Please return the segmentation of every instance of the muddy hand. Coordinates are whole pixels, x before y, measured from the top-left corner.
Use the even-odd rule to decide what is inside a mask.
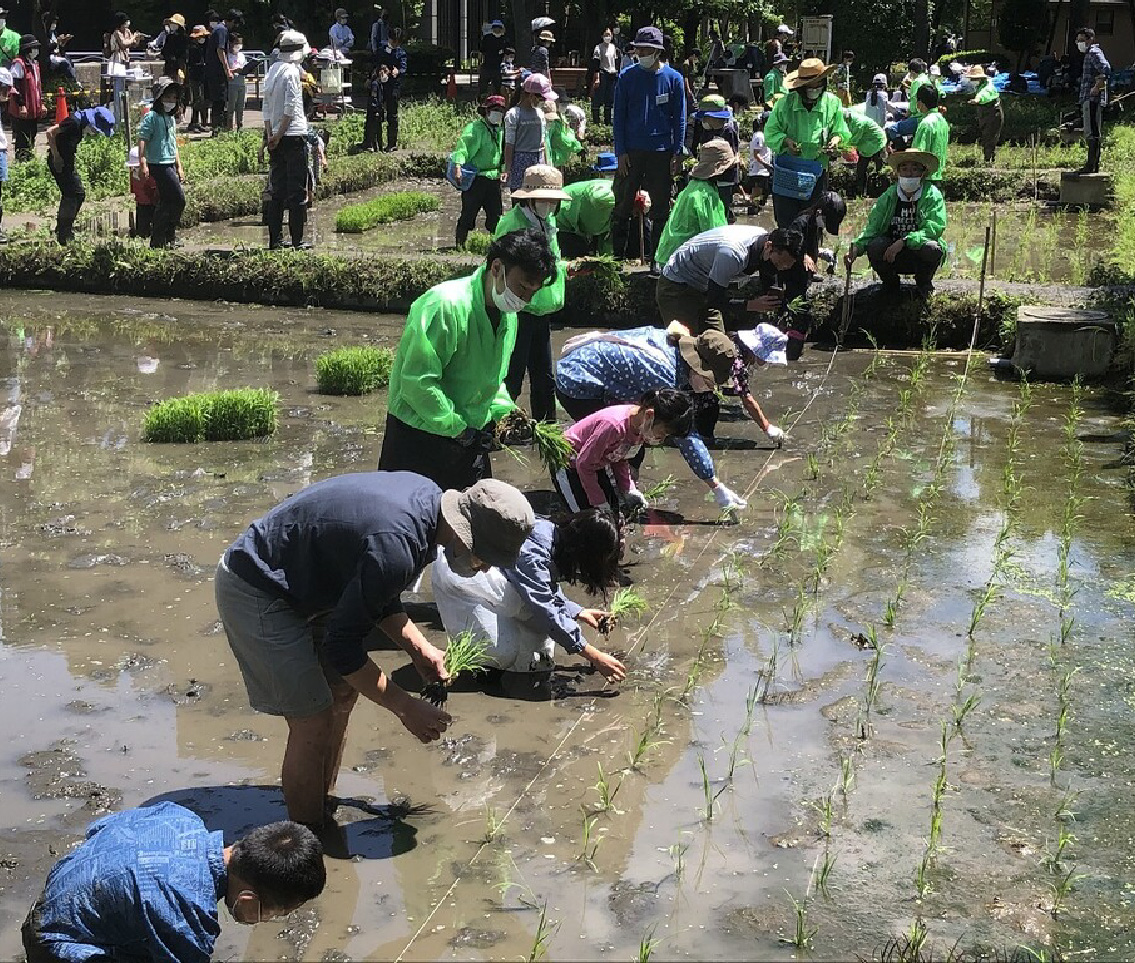
[[[444,665],[444,653],[426,641],[420,648],[413,649],[409,654],[416,669],[425,683],[439,682],[444,683],[449,680],[449,674]]]
[[[448,713],[421,700],[410,699],[399,714],[400,720],[407,730],[423,743],[438,741],[452,720]]]

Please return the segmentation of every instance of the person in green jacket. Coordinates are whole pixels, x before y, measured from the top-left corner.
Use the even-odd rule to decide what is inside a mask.
[[[531,416],[535,421],[556,421],[555,385],[551,348],[550,316],[563,309],[565,297],[565,271],[556,237],[557,231],[556,213],[562,201],[572,199],[563,189],[562,174],[555,168],[541,163],[527,168],[521,187],[511,192],[514,205],[498,224],[495,237],[500,238],[514,232],[539,231],[545,238],[558,266],[552,282],[540,288],[521,312],[515,344],[504,383],[513,401],[519,397],[526,372],[530,381]]]
[[[932,279],[942,261],[945,249],[942,240],[947,221],[945,201],[940,189],[928,179],[938,165],[937,156],[927,152],[910,150],[892,153],[887,161],[898,174],[897,184],[890,186],[873,206],[864,229],[851,245],[845,257],[845,263],[849,270],[858,256],[866,253],[872,267],[881,278],[884,295],[897,296],[901,289],[900,275],[914,275],[919,296],[926,298],[933,292]]]
[[[980,65],[973,65],[964,74],[965,79],[976,83],[977,87],[974,97],[967,102],[976,106],[980,141],[986,163],[990,164],[994,163],[997,147],[1004,122],[1004,114],[1000,94],[991,79]]]
[[[936,171],[927,178],[934,183],[942,182],[947,159],[950,127],[946,119],[938,110],[939,96],[934,86],[926,84],[919,89],[917,97],[921,116],[910,149],[934,154],[938,159],[938,166]]]
[[[778,52],[772,59],[770,70],[765,74],[763,82],[763,99],[766,104],[771,104],[775,95],[784,90],[784,80],[787,70],[789,59],[784,53]]]
[[[562,205],[556,215],[557,239],[562,255],[566,257],[584,257],[599,254],[612,255],[611,218],[615,200],[611,175],[565,185],[564,190],[571,200]],[[617,159],[612,152],[599,153],[594,169],[597,173],[613,175],[617,169]]]
[[[655,256],[658,264],[664,267],[674,252],[689,239],[711,229],[724,226],[728,223],[726,211],[718,189],[714,181],[737,164],[737,158],[731,146],[725,140],[718,138],[703,143],[699,149],[697,165],[690,172],[688,185],[678,195],[657,245]]]
[[[378,469],[415,472],[433,480],[441,489],[466,488],[492,475],[489,451],[495,446],[495,423],[515,407],[502,385],[517,335],[517,315],[556,272],[556,261],[543,231],[528,230],[509,234],[492,241],[484,264],[470,276],[441,283],[428,290],[411,305],[391,373],[385,429]]]
[[[909,63],[909,69],[913,77],[909,87],[908,100],[911,118],[920,113],[917,104],[917,96],[920,89],[925,85],[933,85],[929,75],[926,62],[920,58],[914,58]]]
[[[543,104],[545,120],[545,149],[549,164],[558,168],[562,167],[584,153],[585,149],[572,129],[558,111],[556,102],[549,100]]]
[[[851,138],[839,99],[827,90],[828,77],[834,69],[818,58],[808,58],[803,61],[798,70],[786,78],[787,93],[774,107],[765,128],[766,143],[776,157],[788,155],[817,162],[821,169],[811,196],[806,199],[798,199],[777,193],[775,172],[773,186],[774,219],[779,227],[788,227],[799,213],[820,198],[827,190],[827,169],[830,158],[835,155],[839,144]]]
[[[867,182],[870,165],[874,162],[876,174],[882,169],[886,162],[886,134],[884,128],[864,113],[856,110],[846,109],[843,114],[851,136],[847,146],[855,148],[858,153],[855,196],[861,196],[866,193]]]
[[[461,212],[456,227],[457,248],[463,248],[469,233],[475,226],[478,214],[484,210],[486,228],[490,233],[494,232],[502,214],[502,205],[500,179],[503,138],[503,119],[507,105],[504,97],[495,95],[486,97],[479,108],[480,118],[466,125],[450,158],[458,185],[462,192]],[[464,178],[471,176],[466,167],[476,169],[471,186],[465,185]]]

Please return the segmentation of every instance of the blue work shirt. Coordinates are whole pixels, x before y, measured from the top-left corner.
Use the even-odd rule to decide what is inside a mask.
[[[605,406],[638,402],[647,391],[666,388],[690,392],[689,367],[681,357],[677,345],[670,344],[664,329],[648,326],[617,332],[590,342],[561,357],[556,368],[556,386],[566,397],[577,400],[602,401]],[[675,440],[677,447],[696,476],[708,482],[715,475],[713,461],[704,442],[695,431]]]
[[[442,492],[432,481],[414,473],[380,471],[340,475],[317,483],[290,497],[252,524],[227,551],[225,561],[231,572],[251,585],[286,602],[305,618],[328,613],[324,644],[327,660],[344,677],[362,668],[368,660],[365,639],[378,622],[403,611],[401,596],[434,557]]]
[[[1108,90],[1106,86],[1101,92],[1093,94],[1093,88],[1097,80],[1102,77],[1109,80],[1111,76],[1111,67],[1109,62],[1098,44],[1092,43],[1084,56],[1079,97],[1081,103],[1086,101],[1099,102],[1101,106],[1106,106],[1108,102]]]
[[[506,579],[529,606],[527,622],[538,625],[548,637],[572,654],[579,654],[587,645],[576,618],[584,608],[567,598],[559,588],[558,575],[552,560],[552,551],[556,527],[547,519],[537,517],[533,530],[523,544],[515,565],[502,571]]]
[[[89,826],[86,841],[52,868],[45,887],[37,934],[60,961],[161,961],[171,963],[208,963],[220,931],[218,905],[229,884],[223,856],[223,833],[208,831],[199,816],[177,804],[167,802],[106,816]]]
[[[648,152],[663,152],[679,156],[683,152],[686,123],[685,85],[682,76],[672,68],[664,65],[657,71],[648,70],[636,64],[624,68],[619,74],[615,89],[613,119],[614,151],[619,157],[631,151]]]

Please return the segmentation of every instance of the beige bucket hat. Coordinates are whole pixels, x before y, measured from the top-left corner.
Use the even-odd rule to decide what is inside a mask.
[[[540,164],[526,168],[521,188],[513,192],[512,197],[516,199],[571,201],[571,197],[563,189],[563,177],[558,169],[550,165]]]
[[[722,174],[737,163],[737,157],[730,144],[723,139],[715,138],[700,145],[697,163],[690,173],[691,178],[701,180],[707,180]]]

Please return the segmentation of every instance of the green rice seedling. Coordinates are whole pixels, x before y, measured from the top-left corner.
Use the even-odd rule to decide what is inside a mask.
[[[1078,791],[1069,790],[1065,792],[1057,806],[1055,814],[1055,819],[1059,822],[1064,822],[1075,821],[1077,814],[1072,808],[1079,794]]]
[[[812,879],[814,889],[828,899],[828,884],[831,872],[836,862],[836,857],[826,848],[820,862],[819,856],[813,868]]]
[[[466,630],[448,639],[444,655],[444,664],[449,677],[445,683],[435,682],[428,684],[423,690],[423,696],[435,705],[443,705],[447,700],[449,686],[462,672],[473,673],[482,671],[490,667],[491,662],[488,652],[489,644],[487,639],[482,635]]]
[[[1054,918],[1058,916],[1068,895],[1074,891],[1076,883],[1085,878],[1085,874],[1076,873],[1076,867],[1072,866],[1066,873],[1058,875],[1054,882],[1050,883],[1053,894],[1053,901],[1051,909],[1051,914]]]
[[[1053,873],[1057,873],[1062,871],[1065,853],[1075,841],[1075,836],[1069,832],[1064,825],[1059,825],[1058,830],[1058,837],[1055,849],[1047,850],[1042,861],[1043,865]]]
[[[819,830],[822,836],[826,837],[830,837],[833,823],[834,812],[833,801],[833,794],[829,792],[821,800],[819,804],[813,804],[820,816],[820,821]]]
[[[597,868],[594,861],[598,850],[603,840],[602,836],[595,833],[595,827],[598,821],[598,816],[590,816],[584,809],[582,821],[581,846],[578,859],[594,870]]]
[[[808,607],[806,584],[802,583],[798,587],[797,598],[791,610],[786,612],[786,626],[790,644],[796,645],[800,641],[804,621]]]
[[[971,612],[971,616],[967,632],[967,636],[972,639],[989,605],[994,601],[998,594],[998,588],[992,578],[985,586]]]
[[[340,233],[361,233],[383,224],[411,218],[418,214],[435,211],[440,207],[440,200],[433,194],[416,191],[402,191],[383,194],[364,202],[346,205],[336,213],[335,230]]]
[[[628,587],[617,590],[614,594],[610,608],[610,615],[617,620],[632,615],[638,616],[646,612],[647,608],[646,600],[634,589]]]
[[[481,256],[486,255],[493,239],[492,235],[484,231],[472,231],[467,237],[462,249],[469,253]]]
[[[1064,616],[1062,613],[1059,620],[1059,642],[1061,646],[1065,645],[1071,637],[1075,621],[1074,616]]]
[[[813,452],[807,453],[807,470],[810,478],[814,481],[818,480],[820,475],[820,469],[818,460]]]
[[[705,805],[703,811],[703,816],[707,822],[712,822],[714,817],[714,804],[717,797],[712,788],[705,765],[704,756],[699,753],[698,759],[702,780],[703,795]]]
[[[928,849],[923,856],[916,871],[915,881],[915,888],[918,896],[921,900],[928,895],[932,888],[929,874],[931,857]]]
[[[855,775],[852,757],[850,755],[841,757],[841,774],[839,788],[845,802],[850,791],[854,783]]]
[[[534,963],[548,958],[548,945],[552,937],[559,928],[559,921],[549,922],[547,916],[547,903],[546,899],[540,908],[538,923],[533,942],[528,957],[528,963]]]
[[[653,938],[655,930],[652,926],[643,937],[640,941],[639,947],[636,959],[638,963],[649,963],[654,952],[662,942]]]
[[[675,476],[671,474],[661,481],[646,489],[643,493],[647,500],[652,502],[666,496],[677,484]]]
[[[200,393],[166,400],[153,405],[143,417],[142,441],[157,443],[198,443],[204,441],[220,441],[241,440],[264,437],[274,434],[278,426],[277,393],[267,389],[247,388]]]
[[[481,842],[487,844],[491,843],[501,835],[505,821],[503,818],[499,817],[495,808],[486,804],[485,811],[485,832]]]
[[[884,625],[889,629],[893,629],[895,625],[898,611],[898,602],[893,599],[887,599],[885,605],[883,616]]]
[[[674,873],[676,880],[680,881],[683,878],[685,865],[684,860],[685,854],[689,848],[690,843],[671,844],[668,848],[668,852],[674,862]]]
[[[928,851],[932,854],[936,853],[939,849],[942,829],[942,811],[939,805],[935,805],[931,813],[930,834],[928,842]]]
[[[662,740],[651,740],[651,730],[645,728],[638,736],[634,748],[628,755],[628,768],[633,771],[640,772],[647,753],[652,749],[662,744]]]
[[[1052,786],[1056,786],[1059,773],[1063,765],[1064,757],[1064,753],[1062,747],[1058,745],[1052,749],[1050,756],[1050,782]]]
[[[621,782],[612,789],[610,782],[605,774],[601,761],[598,765],[598,779],[597,783],[593,788],[596,790],[599,797],[599,807],[598,812],[606,812],[613,809],[613,800],[621,787]]]
[[[980,695],[972,692],[962,704],[956,704],[952,705],[953,718],[955,731],[960,734],[962,732],[965,719],[968,715],[980,702]]]
[[[786,894],[791,902],[795,921],[795,928],[793,936],[789,939],[782,938],[781,942],[788,942],[799,950],[806,950],[811,945],[819,927],[809,927],[807,916],[807,896],[803,900],[797,901],[786,889]]]
[[[750,690],[746,698],[746,712],[744,721],[738,734],[746,739],[750,735],[756,704],[758,700],[758,685],[754,685]]]
[[[321,354],[315,359],[316,389],[319,394],[340,395],[363,395],[388,386],[395,353],[389,348],[371,346],[341,348]]]
[[[914,962],[922,959],[922,950],[928,937],[928,930],[924,922],[920,917],[916,917],[906,935],[903,958]]]
[[[538,421],[534,423],[533,435],[539,457],[546,468],[553,474],[567,467],[574,455],[574,451],[566,436],[563,428],[557,423]]]
[[[765,666],[760,670],[758,683],[760,687],[760,693],[757,699],[763,704],[767,704],[771,685],[776,679],[778,670],[780,646],[779,637],[774,635],[771,652]]]

